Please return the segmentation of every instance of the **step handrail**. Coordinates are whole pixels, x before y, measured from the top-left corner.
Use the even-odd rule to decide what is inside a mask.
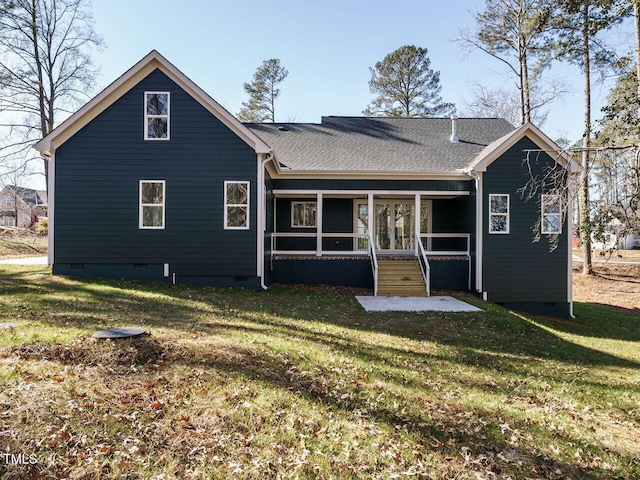
[[[415,234],[415,239],[419,254],[418,260],[423,277],[425,284],[427,295],[430,296],[430,265],[423,245],[419,234]]]
[[[369,251],[371,262],[373,274],[373,280],[374,284],[373,293],[376,297],[378,293],[378,263],[376,254],[375,247],[371,233],[368,233]]]

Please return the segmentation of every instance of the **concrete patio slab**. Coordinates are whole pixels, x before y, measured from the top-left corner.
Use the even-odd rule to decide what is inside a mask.
[[[476,312],[482,310],[465,302],[446,296],[418,297],[401,297],[363,296],[356,296],[356,298],[367,312],[396,311],[419,312],[435,311],[444,312]]]

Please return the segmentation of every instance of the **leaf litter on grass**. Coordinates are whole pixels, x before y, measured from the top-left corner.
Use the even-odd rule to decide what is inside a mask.
[[[56,323],[74,315],[66,312],[66,295],[72,295],[83,315],[92,316],[113,303],[113,295],[123,296],[118,310],[110,310],[111,323],[128,322],[139,311],[153,335],[134,340],[99,342],[83,334],[66,341],[28,341],[0,348],[0,413],[5,448],[37,453],[38,465],[0,466],[5,478],[176,478],[630,478],[638,471],[638,445],[603,440],[627,429],[625,435],[640,434],[637,422],[640,397],[626,386],[639,376],[629,362],[591,355],[525,320],[490,305],[484,315],[362,314],[349,297],[314,291],[274,289],[262,296],[246,292],[164,286],[122,282],[78,282],[57,280],[69,290],[57,292],[55,303],[42,304],[42,298],[16,295],[26,316],[36,310],[55,320],[40,325],[47,338],[65,338],[68,326]],[[41,289],[52,288],[45,277],[37,277]]]

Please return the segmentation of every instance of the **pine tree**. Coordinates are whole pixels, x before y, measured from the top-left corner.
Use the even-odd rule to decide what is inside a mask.
[[[374,68],[370,68],[371,78],[369,82],[370,91],[377,96],[363,112],[366,116],[412,117],[428,117],[449,115],[455,112],[455,105],[451,103],[445,103],[441,97],[440,72],[431,69],[427,49],[410,45],[406,45],[385,56],[383,60],[376,63]]]
[[[275,101],[280,96],[280,91],[276,86],[286,78],[289,72],[282,66],[279,59],[264,60],[261,66],[257,68],[251,83],[244,83],[243,87],[249,98],[248,102],[243,102],[243,106],[238,114],[238,118],[242,121],[249,122],[262,122],[266,121],[275,122]]]

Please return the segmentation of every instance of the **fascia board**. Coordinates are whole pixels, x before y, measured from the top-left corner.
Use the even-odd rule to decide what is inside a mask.
[[[462,171],[441,172],[407,171],[387,171],[373,170],[369,171],[365,170],[351,171],[317,170],[288,170],[279,169],[277,173],[273,178],[306,179],[374,179],[418,180],[457,180],[461,179],[468,180],[469,178],[468,174]]]
[[[570,172],[576,172],[580,170],[580,165],[576,162],[553,141],[534,125],[530,123],[527,123],[487,146],[468,166],[465,171],[485,172],[488,166],[505,153],[519,141],[526,136],[544,151],[549,151],[558,152],[554,159],[564,167],[568,167]]]

